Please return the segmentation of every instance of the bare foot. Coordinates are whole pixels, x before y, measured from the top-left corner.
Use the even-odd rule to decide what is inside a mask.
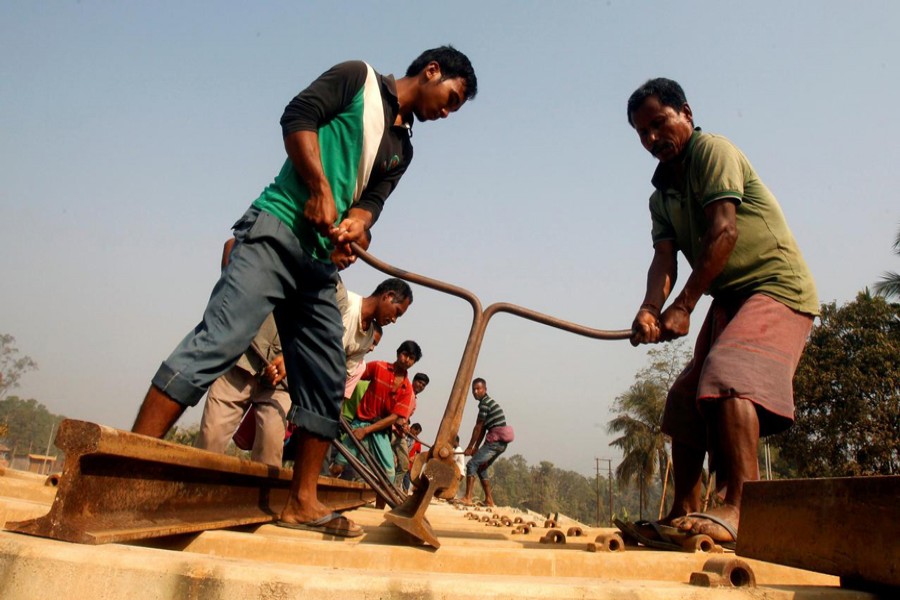
[[[739,518],[739,507],[727,504],[709,510],[704,513],[691,513],[673,520],[672,525],[687,533],[696,534],[705,534],[717,542],[732,542],[736,541]]]

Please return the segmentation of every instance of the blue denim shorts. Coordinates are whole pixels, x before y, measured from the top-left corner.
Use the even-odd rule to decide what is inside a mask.
[[[501,442],[487,442],[478,449],[466,466],[466,476],[473,476],[477,474],[481,480],[489,480],[489,468],[494,462],[506,449],[509,444]]]
[[[335,299],[336,269],[334,265],[313,259],[302,248],[295,234],[273,215],[251,207],[234,226],[235,243],[229,262],[213,290],[201,322],[181,342],[160,367],[151,383],[176,401],[187,406],[196,405],[211,384],[233,366],[249,346],[268,314],[274,313],[284,354],[292,403],[288,419],[305,430],[329,439],[336,438],[346,375],[342,320]]]

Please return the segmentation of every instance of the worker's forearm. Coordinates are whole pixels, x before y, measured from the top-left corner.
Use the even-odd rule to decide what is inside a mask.
[[[330,185],[325,175],[322,163],[318,141],[318,134],[314,131],[298,131],[287,136],[284,140],[286,152],[299,176],[307,186],[312,196],[330,194]]]
[[[657,250],[648,270],[645,296],[642,305],[656,309],[657,316],[668,298],[677,279],[677,259],[674,251],[663,251]]]
[[[399,419],[398,415],[393,414],[391,415],[364,427],[366,434],[372,433],[384,430],[389,428]]]
[[[482,438],[483,432],[483,426],[481,422],[477,422],[473,430],[472,438],[467,447],[469,449],[477,449],[480,444]]]
[[[688,312],[692,312],[700,298],[710,287],[713,281],[720,275],[728,261],[737,242],[737,230],[733,223],[724,222],[715,227],[708,230],[703,240],[703,249],[683,289],[673,303],[684,307]]]

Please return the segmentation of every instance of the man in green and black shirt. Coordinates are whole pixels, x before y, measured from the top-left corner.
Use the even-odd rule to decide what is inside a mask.
[[[411,130],[413,120],[428,121],[447,117],[477,94],[477,79],[467,56],[449,46],[427,50],[414,61],[401,79],[379,73],[362,61],[345,62],[329,69],[291,101],[280,120],[287,157],[279,173],[234,226],[235,243],[230,260],[212,294],[201,322],[159,367],[133,426],[133,432],[162,438],[187,407],[195,405],[210,385],[239,359],[269,313],[273,311],[283,348],[292,404],[287,417],[300,431],[290,496],[278,524],[345,536],[361,535],[359,526],[331,511],[317,499],[316,487],[320,466],[329,444],[337,435],[346,378],[342,322],[336,301],[337,267],[346,267],[355,260],[350,243],[368,246],[369,230],[412,159]]]

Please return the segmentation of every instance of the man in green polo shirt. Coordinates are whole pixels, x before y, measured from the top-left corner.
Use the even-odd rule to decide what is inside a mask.
[[[792,378],[819,306],[814,282],[775,198],[765,186],[741,151],[726,138],[695,129],[692,111],[678,82],[661,78],[648,81],[631,95],[627,108],[628,119],[644,147],[660,161],[652,179],[654,190],[650,200],[654,254],[648,273],[645,297],[632,325],[632,345],[670,341],[688,334],[693,308],[704,293],[713,296],[713,302],[699,333],[692,360],[669,390],[662,430],[671,436],[675,485],[673,510],[660,522],[694,534],[703,533],[724,544],[736,541],[743,483],[759,478],[757,451],[759,437],[783,431],[793,423]],[[699,514],[703,460],[708,451],[722,505]],[[683,288],[663,311],[677,278],[677,252],[682,252],[692,268]]]

